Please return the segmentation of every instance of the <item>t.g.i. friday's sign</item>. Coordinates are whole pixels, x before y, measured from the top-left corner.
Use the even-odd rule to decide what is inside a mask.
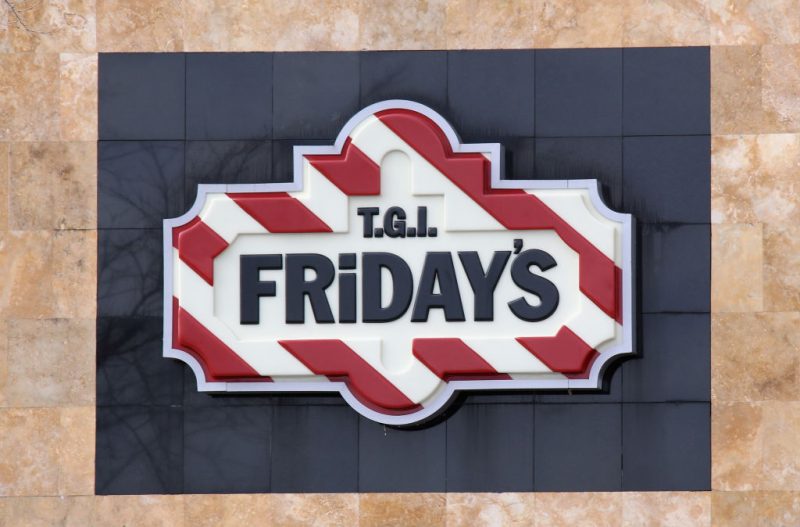
[[[246,185],[200,185],[195,206],[181,218],[165,220],[165,356],[183,360],[193,368],[201,391],[234,392],[339,391],[352,407],[369,418],[388,424],[407,424],[424,420],[441,410],[456,390],[587,389],[599,387],[603,370],[613,357],[632,352],[632,217],[609,210],[599,198],[596,181],[503,181],[500,144],[462,144],[451,126],[433,110],[410,101],[387,101],[364,108],[346,124],[333,146],[295,146],[293,183]]]

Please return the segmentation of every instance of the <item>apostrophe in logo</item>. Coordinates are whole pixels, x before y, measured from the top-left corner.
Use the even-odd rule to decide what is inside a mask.
[[[185,216],[164,221],[165,279],[164,356],[181,359],[193,367],[200,391],[223,392],[339,391],[352,407],[374,421],[399,425],[422,421],[441,410],[456,390],[548,389],[597,389],[604,369],[613,357],[632,352],[632,216],[609,210],[599,198],[596,181],[503,181],[500,144],[462,144],[451,126],[433,110],[414,102],[395,100],[368,106],[345,125],[333,146],[295,146],[293,183],[246,185],[200,185],[196,203]]]

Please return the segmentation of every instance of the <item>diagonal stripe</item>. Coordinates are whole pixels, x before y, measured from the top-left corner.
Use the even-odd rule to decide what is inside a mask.
[[[340,155],[310,155],[304,156],[313,166],[343,192],[348,195],[376,195],[380,193],[380,167],[352,143],[349,136],[344,144]]]
[[[489,161],[479,153],[453,153],[448,140],[438,126],[424,115],[408,110],[397,109],[384,111],[376,114],[382,122],[501,223],[509,230],[548,229],[555,230],[566,244],[580,255],[580,290],[612,318],[618,319],[620,311],[617,301],[616,265],[606,256],[535,196],[519,189],[492,189],[489,180]]]
[[[553,337],[520,337],[515,339],[546,365],[554,371],[566,374],[580,374],[586,372],[591,363],[598,353],[565,326]]]
[[[331,232],[331,228],[327,225],[299,201],[286,193],[281,192],[277,193],[227,193],[228,197],[234,200],[243,210],[249,214],[269,231],[278,233],[317,232]]]
[[[391,383],[368,364],[341,340],[331,339],[318,339],[314,340],[280,340],[279,343],[308,367],[313,373],[325,375],[334,380],[344,380],[355,396],[365,405],[377,411],[395,415],[411,413],[420,409],[420,406],[414,403]]]
[[[510,379],[509,375],[497,372],[492,366],[476,353],[459,338],[419,338],[413,340],[413,354],[418,359],[439,377],[447,381],[463,379]]]
[[[180,258],[209,284],[213,286],[213,260],[228,247],[228,243],[198,217],[196,217],[187,224],[173,228],[172,234],[173,238],[173,246],[178,250]]]

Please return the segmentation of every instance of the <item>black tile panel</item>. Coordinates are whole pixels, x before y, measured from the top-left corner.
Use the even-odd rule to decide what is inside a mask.
[[[276,406],[274,412],[272,431],[272,455],[271,488],[272,492],[355,492],[358,488],[358,416],[350,407],[326,406]]]
[[[443,51],[429,51],[391,52],[380,51],[362,53],[360,57],[360,102],[362,107],[384,100],[395,99],[406,99],[426,105],[439,112],[443,112],[446,108],[447,94],[447,53]]]
[[[624,64],[624,135],[689,135],[710,133],[710,51],[708,47],[673,47],[669,48],[628,48],[623,50]]]
[[[472,141],[492,138],[518,136],[529,137],[534,136],[534,52],[526,50],[509,51],[454,51],[448,53],[448,119],[464,140]]]
[[[533,449],[534,417],[532,405],[518,404],[488,404],[484,405],[464,405],[451,415],[446,422],[447,432],[447,492],[495,492],[530,491],[533,486]]]
[[[535,87],[536,107],[536,136],[541,137],[580,136],[619,136],[622,132],[622,49],[560,49],[560,50],[536,50],[536,83]]]
[[[645,313],[672,312],[710,312],[710,283],[711,279],[710,262],[711,249],[710,244],[710,224],[668,225],[651,224],[639,226],[641,253],[640,257],[641,311]]]
[[[184,180],[184,143],[176,141],[100,141],[98,149],[99,166],[98,187],[98,229],[127,228],[132,229],[161,228],[163,219],[180,215],[185,211],[183,190]]]
[[[640,351],[638,356],[623,363],[624,378],[623,401],[630,402],[710,401],[710,315],[706,313],[685,314],[679,313],[647,314],[641,316],[638,336]]]
[[[272,129],[272,53],[192,53],[186,55],[186,130],[188,139],[209,140],[261,140],[271,138]]]
[[[422,428],[404,429],[385,426],[360,416],[359,421],[359,492],[444,492],[446,477],[446,425],[442,422]]]
[[[98,81],[99,99],[98,112],[100,140],[182,140],[185,136],[185,55],[178,53],[100,53],[98,67]]]
[[[621,428],[622,408],[621,404],[561,404],[557,405],[537,404],[535,408],[535,432],[534,483],[536,491],[587,491],[619,491],[622,484],[622,447]]]
[[[274,57],[273,116],[273,137],[280,139],[320,139],[333,140],[347,120],[357,112],[359,103],[359,56],[355,53],[276,53]]]
[[[231,409],[223,408],[187,408],[184,413],[184,493],[231,493],[262,492],[269,490],[271,422],[272,407],[251,407]]]
[[[651,403],[647,404],[623,404],[623,490],[654,491],[687,490],[710,490],[710,403]]]
[[[183,413],[182,408],[142,406],[97,406],[96,456],[96,493],[100,495],[109,494],[163,494],[182,493],[183,487]]]
[[[187,141],[186,146],[185,171],[185,202],[188,208],[196,199],[199,184],[258,183],[272,182],[272,141]]]
[[[154,229],[141,230],[107,229],[98,231],[98,269],[97,308],[99,317],[109,316],[120,317],[161,317],[163,309],[163,231]]]
[[[162,317],[100,317],[97,321],[97,405],[179,405],[182,401],[184,367],[183,363],[176,360],[163,358]]]
[[[624,210],[634,215],[639,222],[660,223],[710,223],[710,136],[672,136],[668,137],[626,137],[623,141],[623,195]]]
[[[623,372],[620,366],[622,359],[617,359],[609,364],[603,378],[603,384],[601,388],[596,390],[548,391],[542,391],[535,394],[535,402],[540,403],[550,404],[557,403],[617,403],[622,401],[623,385]]]

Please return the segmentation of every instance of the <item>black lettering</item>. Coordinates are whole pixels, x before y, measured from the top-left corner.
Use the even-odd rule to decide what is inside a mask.
[[[335,323],[325,290],[332,284],[335,274],[334,264],[326,257],[319,254],[287,254],[286,259],[286,323],[305,323],[305,309],[304,298],[308,296],[316,323]],[[312,281],[305,281],[305,269],[312,269],[316,275]]]
[[[398,256],[390,253],[380,252],[367,252],[362,254],[362,321],[367,322],[388,322],[400,318],[407,310],[410,304],[413,290],[413,276],[406,262]],[[382,306],[382,271],[385,267],[392,275],[392,297],[388,306]]]
[[[541,305],[531,306],[522,296],[508,303],[511,310],[518,318],[531,322],[541,321],[551,316],[558,306],[559,300],[559,293],[557,287],[549,280],[530,271],[530,266],[534,265],[544,272],[557,265],[552,256],[548,253],[538,249],[530,249],[522,252],[515,258],[511,270],[511,275],[515,284],[522,289],[539,297]]]
[[[355,323],[357,315],[356,310],[356,273],[340,273],[338,280],[339,308],[338,307],[339,323]]]
[[[366,238],[371,238],[373,230],[373,217],[379,213],[379,207],[358,207],[357,210],[357,215],[363,216],[363,236]]]
[[[400,207],[393,206],[388,209],[384,217],[384,225],[383,229],[385,234],[390,238],[405,237],[406,215],[405,211]]]
[[[474,295],[474,321],[493,321],[494,292],[510,255],[510,251],[495,251],[487,271],[485,273],[478,254],[475,250],[458,253]]]
[[[276,296],[276,285],[274,281],[260,281],[260,270],[277,270],[282,268],[282,254],[271,254],[267,255],[240,255],[240,324],[258,324],[260,320],[260,297]]]
[[[416,227],[419,237],[425,237],[427,234],[427,207],[423,206],[417,207],[417,227]]]
[[[412,314],[412,322],[427,322],[430,308],[440,308],[444,310],[445,320],[450,321],[461,321],[465,320],[459,289],[451,254],[450,252],[428,252],[426,256]],[[433,293],[437,279],[439,284],[440,293]]]

